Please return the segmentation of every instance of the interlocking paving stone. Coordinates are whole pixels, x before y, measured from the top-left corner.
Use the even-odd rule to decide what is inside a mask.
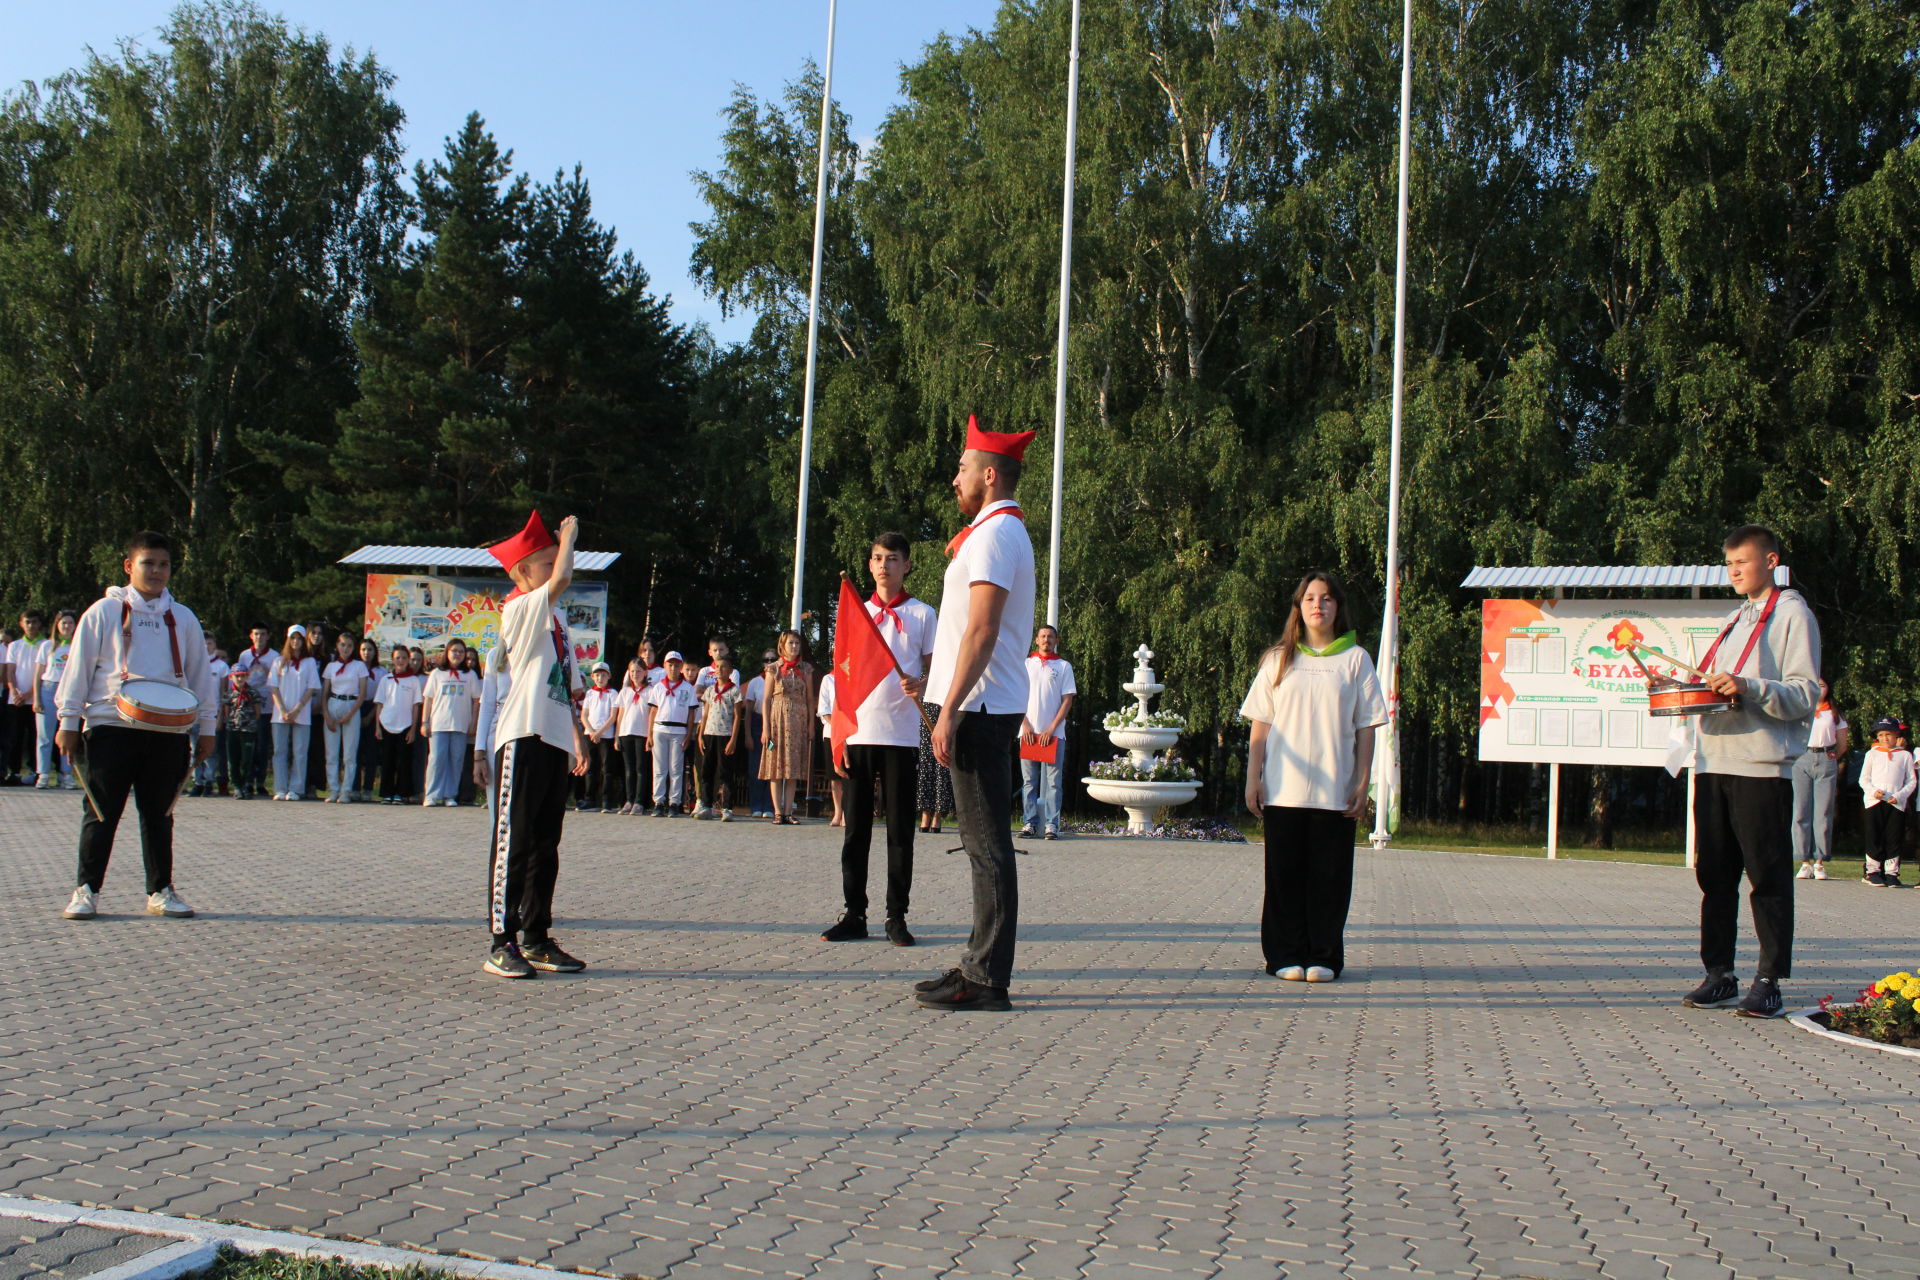
[[[127,1262],[174,1242],[165,1238],[119,1232],[85,1226],[38,1222],[15,1218],[0,1218],[0,1280],[33,1280],[44,1277],[54,1280],[73,1280]]]
[[[1898,1060],[1767,1024],[1678,1007],[1694,975],[1696,892],[1685,870],[1398,851],[1359,854],[1347,975],[1324,988],[1276,982],[1258,971],[1258,849],[1066,839],[1021,861],[1023,924],[1011,1015],[938,1015],[914,1007],[906,984],[951,966],[968,922],[964,860],[921,850],[913,918],[920,949],[817,941],[836,909],[838,830],[570,816],[557,901],[560,937],[593,965],[586,975],[508,985],[479,973],[482,812],[183,801],[177,879],[201,918],[166,922],[139,912],[137,830],[128,822],[96,923],[61,922],[79,805],[72,797],[0,791],[0,1026],[0,1191],[234,1221],[574,1269],[655,1276],[1218,1277],[1442,1274],[1499,1277],[1914,1276],[1920,1251],[1920,1105]],[[1911,897],[1840,882],[1801,884],[1795,1006],[1914,961]]]

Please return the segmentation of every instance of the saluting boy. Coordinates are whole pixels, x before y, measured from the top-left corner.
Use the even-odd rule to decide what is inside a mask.
[[[572,777],[585,772],[587,754],[573,710],[573,693],[580,686],[565,618],[557,604],[571,582],[578,523],[573,515],[562,520],[557,544],[535,511],[521,533],[488,549],[515,584],[501,611],[500,640],[489,661],[503,667],[507,682],[489,726],[494,747],[493,769],[477,760],[476,776],[493,787],[494,815],[489,885],[491,947],[484,970],[512,979],[535,977],[535,971],[580,972],[586,964],[562,950],[549,934],[562,828]]]

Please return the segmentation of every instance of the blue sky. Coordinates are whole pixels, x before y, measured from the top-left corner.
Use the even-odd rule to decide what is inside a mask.
[[[743,336],[750,323],[737,317],[727,323],[687,276],[691,222],[706,215],[688,174],[716,165],[721,110],[738,82],[763,97],[775,96],[809,58],[824,59],[826,0],[640,0],[636,3],[507,3],[502,0],[261,0],[261,7],[326,36],[335,46],[373,52],[397,78],[395,96],[407,115],[408,161],[435,154],[472,109],[480,112],[519,170],[541,181],[579,161],[593,188],[596,214],[648,268],[655,291],[671,297],[678,322],[707,321],[723,339]],[[940,32],[990,27],[997,0],[839,0],[834,96],[851,115],[857,137],[870,137],[898,95],[898,70]],[[175,7],[165,0],[41,0],[9,7],[7,40],[0,42],[0,85],[9,90],[79,64],[89,46],[105,53],[125,37],[149,37]]]

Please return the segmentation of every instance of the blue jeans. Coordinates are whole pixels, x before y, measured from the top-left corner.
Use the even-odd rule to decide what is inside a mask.
[[[306,795],[311,730],[309,725],[276,722],[271,725],[274,744],[274,775],[276,794],[289,794],[298,797]]]
[[[37,757],[38,773],[44,777],[53,773],[57,764],[60,774],[70,774],[71,763],[59,755],[55,740],[58,728],[58,715],[54,700],[55,684],[43,682],[41,688],[41,708],[36,717],[38,726]]]
[[[1063,801],[1064,772],[1060,765],[1021,759],[1023,803],[1023,825],[1036,831],[1057,830]],[[1064,743],[1056,738],[1056,750],[1063,750]]]
[[[460,787],[460,777],[468,752],[468,735],[462,732],[446,731],[434,731],[431,735],[431,766],[425,788],[425,800],[457,800]]]

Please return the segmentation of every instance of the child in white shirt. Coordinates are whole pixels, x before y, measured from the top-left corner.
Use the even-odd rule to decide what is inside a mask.
[[[1900,724],[1889,716],[1874,723],[1875,743],[1865,754],[1859,778],[1866,810],[1866,850],[1864,883],[1877,887],[1905,887],[1899,879],[1901,849],[1907,806],[1917,787],[1913,753],[1899,747]]]

